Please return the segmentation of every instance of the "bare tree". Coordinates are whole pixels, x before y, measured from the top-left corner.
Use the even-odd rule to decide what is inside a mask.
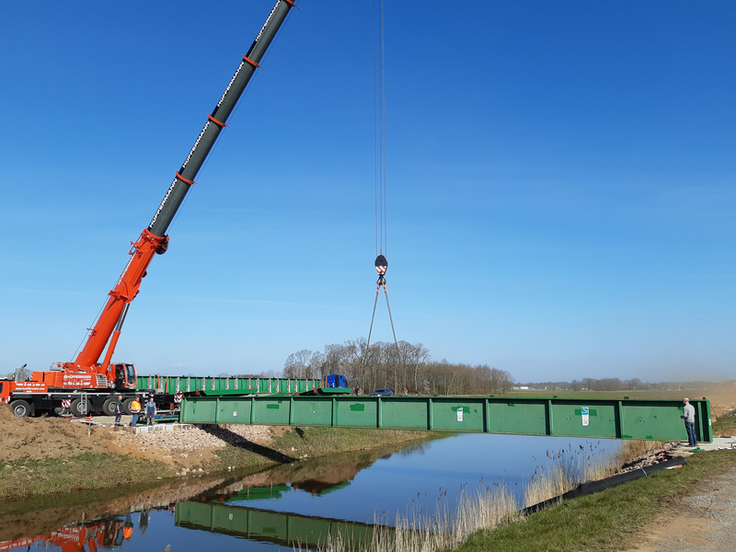
[[[318,377],[319,373],[319,364],[321,360],[321,354],[307,349],[303,349],[289,355],[285,363],[284,370],[284,377],[289,378],[309,378]]]

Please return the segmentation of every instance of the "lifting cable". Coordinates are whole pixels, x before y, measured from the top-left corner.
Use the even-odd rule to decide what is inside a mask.
[[[380,289],[383,288],[395,344],[399,349],[391,313],[387,290],[385,275],[388,263],[384,254],[387,250],[386,172],[385,117],[384,26],[384,0],[374,0],[374,145],[375,149],[374,154],[375,164],[374,181],[376,252],[375,267],[378,274],[377,287],[367,344],[369,348]]]

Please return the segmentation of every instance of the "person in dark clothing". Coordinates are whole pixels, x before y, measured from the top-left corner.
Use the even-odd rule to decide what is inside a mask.
[[[122,395],[119,395],[117,400],[115,404],[115,421],[114,425],[117,427],[122,425],[121,422],[121,418],[124,411],[123,404],[123,399]]]
[[[150,397],[148,402],[145,408],[145,412],[147,419],[147,426],[153,426],[157,410],[153,397]]]

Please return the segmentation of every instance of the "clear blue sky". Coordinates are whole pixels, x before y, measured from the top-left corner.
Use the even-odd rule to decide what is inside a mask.
[[[591,2],[587,1],[453,2],[429,0],[386,4],[386,67],[389,296],[398,338],[427,346],[433,359],[501,367],[519,381],[614,377],[652,380],[736,377],[736,222],[736,2]],[[214,151],[170,230],[170,252],[154,260],[126,322],[115,359],[135,362],[140,373],[203,374],[280,371],[289,353],[367,336],[375,290],[372,2],[302,0],[285,24]],[[43,370],[56,360],[71,360],[128,259],[129,244],[145,228],[210,112],[272,7],[273,0],[243,2],[5,2],[0,10],[1,152],[0,374],[23,365]],[[383,297],[376,316],[374,340],[392,341]]]

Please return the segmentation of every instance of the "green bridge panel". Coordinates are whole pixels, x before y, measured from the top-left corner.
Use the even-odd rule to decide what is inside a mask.
[[[264,398],[260,401],[256,402],[252,402],[252,423],[260,425],[290,425],[290,409],[291,399],[269,398]],[[231,401],[227,399],[217,399],[222,403],[227,404]],[[242,404],[243,399],[236,399],[233,404]]]
[[[238,506],[192,502],[180,502],[175,507],[175,522],[177,526],[242,537],[257,541],[284,545],[290,548],[297,546],[306,546],[315,547],[325,542],[326,537],[330,534],[348,544],[364,544],[371,541],[373,534],[373,527],[369,525],[330,519],[275,512]]]
[[[554,435],[561,436],[620,438],[617,429],[618,425],[617,404],[601,404],[588,407],[588,425],[585,425],[583,420],[584,412],[581,405],[574,403],[558,403],[551,405]],[[683,426],[684,432],[684,424],[677,418]]]
[[[270,425],[327,426],[516,434],[675,441],[687,439],[683,421],[681,401],[655,400],[559,399],[484,397],[364,397],[346,396],[324,397],[208,397],[185,397],[181,406],[180,421],[184,423],[238,423]],[[710,420],[710,406],[708,400],[692,400],[696,413],[696,431],[699,441],[713,441]]]
[[[489,433],[512,434],[541,435],[548,434],[547,413],[548,404],[546,400],[533,399],[527,400],[520,400],[515,398],[502,401],[492,401],[488,403],[489,412],[487,425]]]

